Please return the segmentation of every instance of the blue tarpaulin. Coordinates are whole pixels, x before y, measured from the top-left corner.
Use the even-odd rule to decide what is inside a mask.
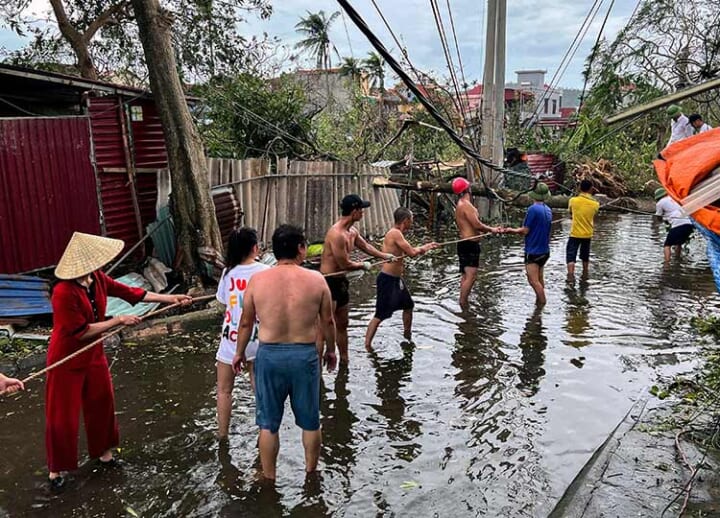
[[[48,314],[52,314],[52,307],[50,301],[50,293],[48,281],[38,277],[29,276],[0,274],[0,317],[18,317]]]
[[[720,293],[720,236],[706,228],[704,226],[693,220],[694,225],[705,238],[707,242],[707,255],[713,274],[716,288]]]

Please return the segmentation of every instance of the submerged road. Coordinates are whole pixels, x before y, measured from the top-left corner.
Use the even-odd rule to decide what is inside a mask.
[[[488,239],[483,244],[480,272],[468,313],[458,307],[459,275],[453,248],[438,251],[408,264],[407,280],[416,300],[414,346],[403,343],[400,314],[380,326],[372,357],[363,350],[363,335],[374,308],[374,277],[367,275],[351,284],[350,368],[324,375],[322,414],[324,439],[319,476],[305,480],[299,430],[295,428],[289,408],[282,428],[277,487],[268,489],[258,482],[253,400],[246,377],[237,383],[229,445],[218,445],[215,439],[214,353],[219,324],[196,336],[177,336],[160,343],[121,347],[113,367],[125,470],[113,473],[95,472],[93,463],[86,463],[75,476],[74,486],[61,496],[50,496],[45,489],[43,391],[40,383],[17,399],[0,401],[0,515],[19,516],[417,516],[546,516],[580,469],[632,405],[642,388],[662,374],[685,372],[695,366],[696,339],[689,320],[703,311],[717,313],[720,307],[700,236],[690,242],[690,254],[666,268],[662,263],[663,230],[646,217],[622,214],[602,214],[598,220],[589,280],[565,283],[564,247],[570,222],[554,226],[551,258],[546,268],[548,306],[537,312],[524,275],[521,240],[511,236]]]

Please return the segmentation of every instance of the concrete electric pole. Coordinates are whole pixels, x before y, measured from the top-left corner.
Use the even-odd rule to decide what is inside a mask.
[[[506,22],[507,0],[488,0],[486,39],[486,49],[483,84],[482,101],[481,147],[480,152],[483,157],[498,165],[502,165],[504,156],[503,140],[504,130],[504,99],[506,40]],[[490,185],[494,187],[499,186],[503,176],[486,168],[485,177]]]

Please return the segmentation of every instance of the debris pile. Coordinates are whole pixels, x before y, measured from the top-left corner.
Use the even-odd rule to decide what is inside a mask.
[[[590,180],[598,193],[604,194],[611,198],[616,198],[624,196],[628,194],[628,190],[625,181],[622,177],[615,169],[614,165],[608,160],[604,159],[600,159],[596,161],[587,161],[581,164],[577,165],[573,173],[573,178],[577,186],[581,180],[586,179]]]

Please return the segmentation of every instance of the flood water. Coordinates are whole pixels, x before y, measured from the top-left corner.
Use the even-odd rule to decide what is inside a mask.
[[[546,516],[570,482],[639,396],[658,376],[688,371],[694,366],[697,341],[690,324],[691,316],[720,309],[700,236],[693,238],[689,256],[665,269],[662,263],[663,229],[653,226],[648,216],[603,214],[597,223],[590,279],[570,285],[565,282],[564,248],[569,221],[554,226],[551,258],[546,268],[548,306],[538,312],[524,276],[521,239],[513,236],[493,237],[484,242],[481,268],[467,313],[458,308],[459,274],[453,246],[409,263],[406,279],[416,299],[414,346],[403,344],[400,315],[382,324],[376,338],[376,355],[369,356],[362,347],[365,327],[374,310],[374,278],[368,276],[353,282],[350,338],[351,366],[325,376],[321,409],[324,440],[319,477],[305,479],[299,432],[288,407],[282,428],[277,485],[272,489],[258,482],[253,400],[246,377],[238,381],[229,444],[221,447],[214,438],[214,342],[206,337],[178,337],[159,343],[120,348],[113,369],[125,467],[121,472],[98,473],[87,458],[66,493],[53,497],[45,490],[43,391],[40,382],[22,396],[0,401],[0,512],[13,516],[417,516]]]

